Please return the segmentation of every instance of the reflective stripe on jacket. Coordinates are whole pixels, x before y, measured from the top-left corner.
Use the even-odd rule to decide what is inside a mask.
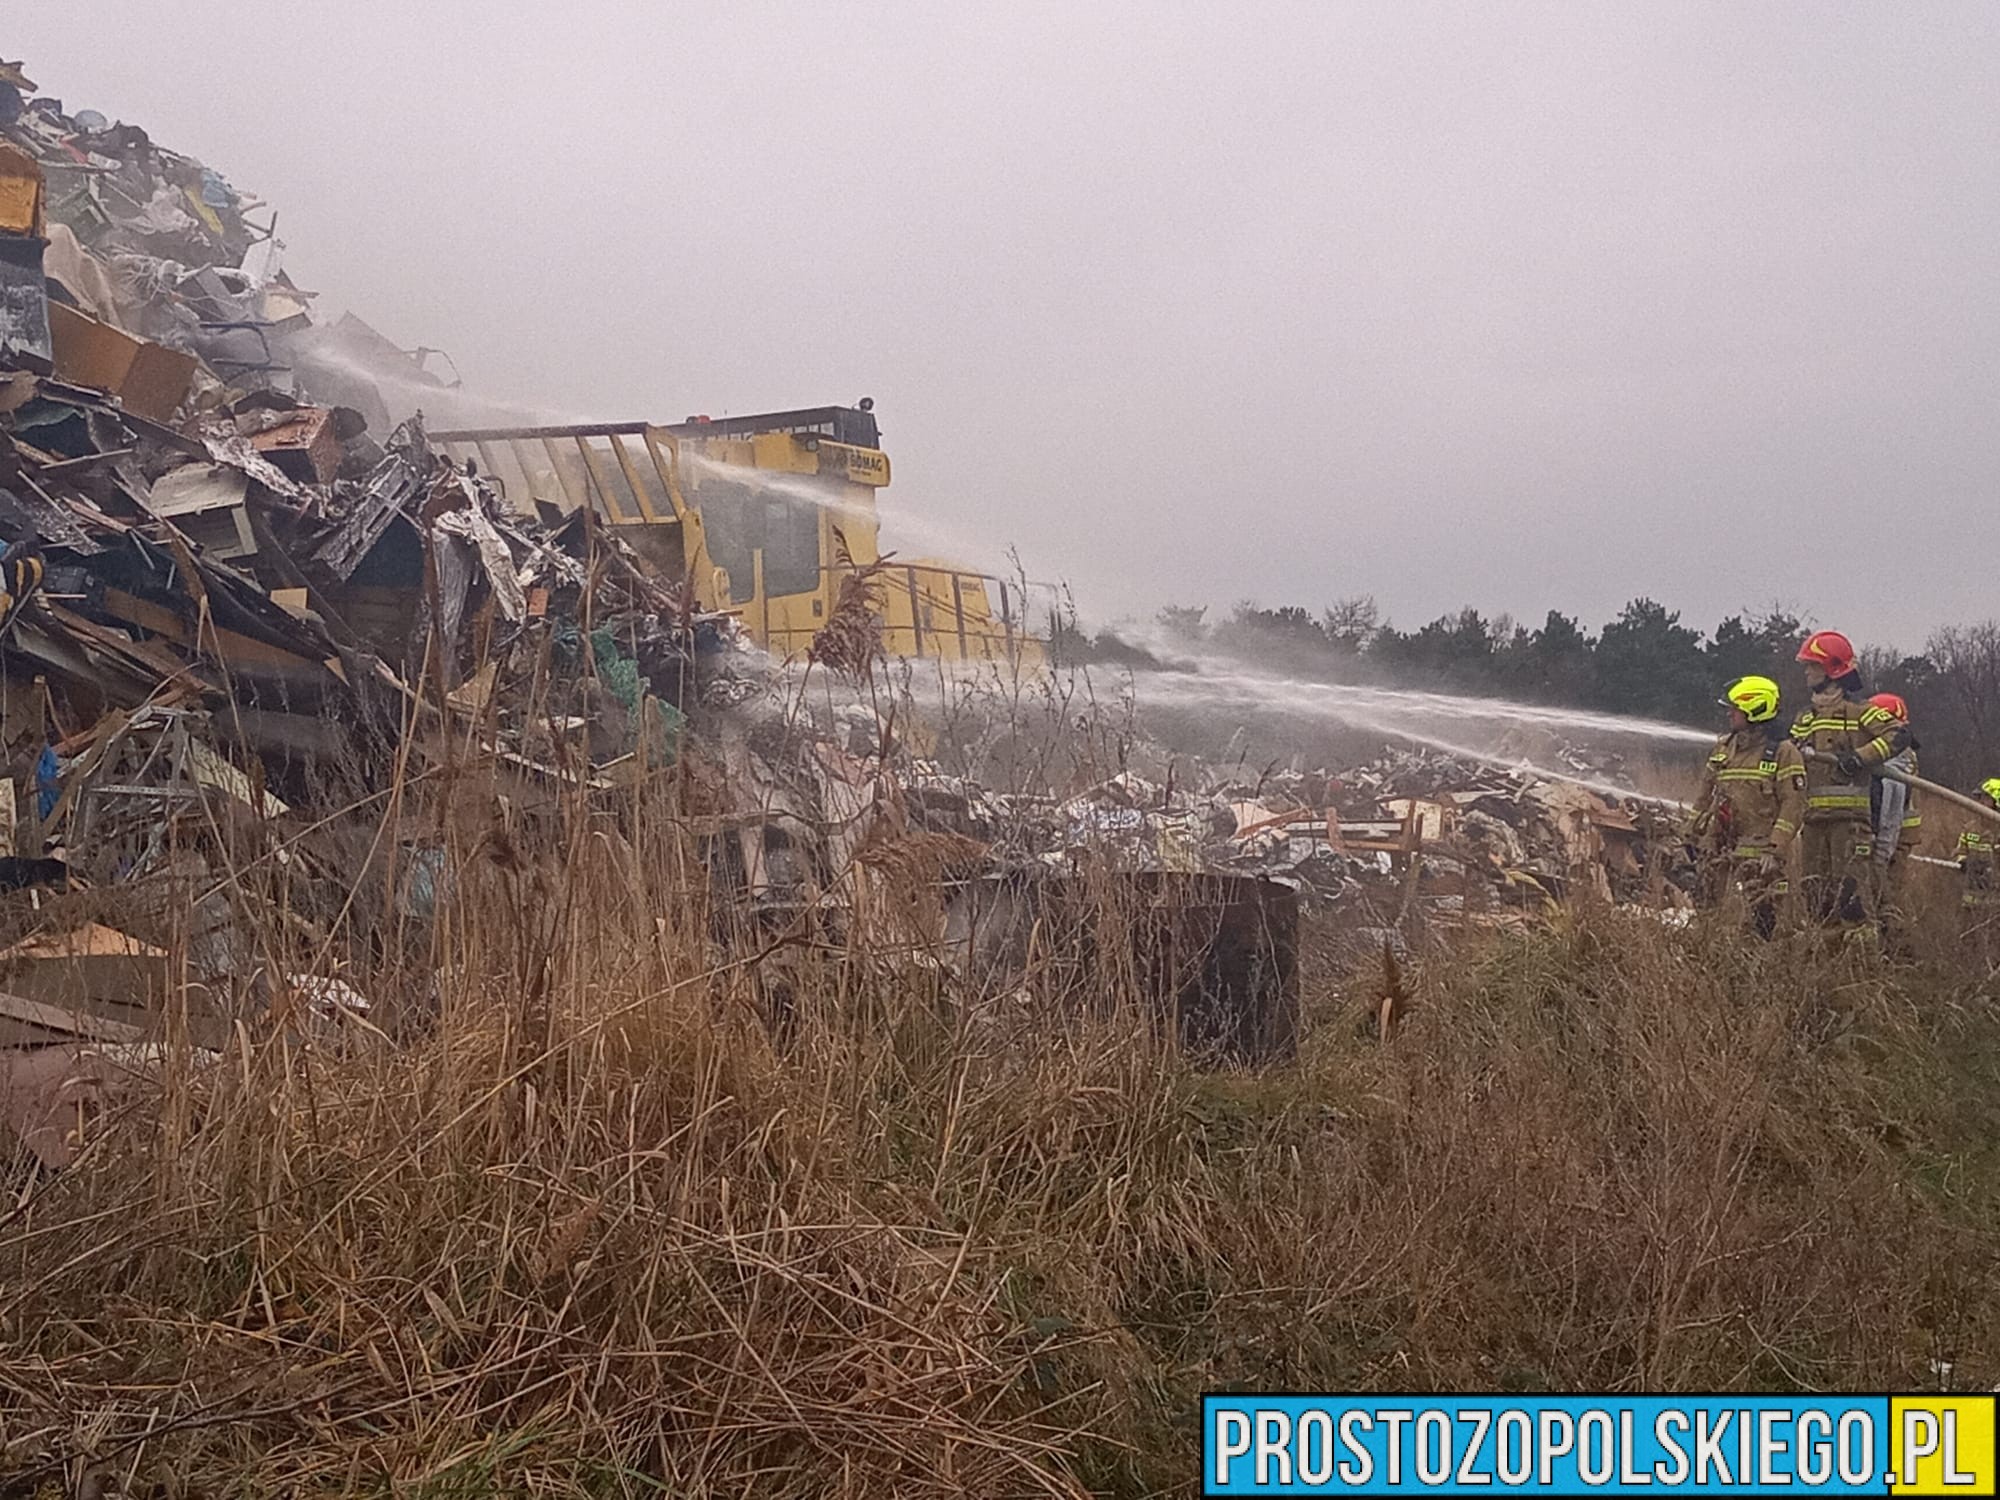
[[[1803,819],[1807,768],[1798,748],[1775,724],[1735,731],[1721,737],[1708,760],[1695,804],[1697,821],[1710,848],[1750,859],[1767,852],[1786,853]]]
[[[1852,752],[1865,767],[1879,766],[1909,747],[1909,729],[1886,711],[1831,683],[1813,693],[1811,703],[1798,717],[1792,728],[1792,741],[1813,753],[1807,757],[1806,818],[1808,822],[1858,822],[1872,825],[1871,776],[1865,773],[1852,780],[1840,771],[1835,761],[1842,753]]]

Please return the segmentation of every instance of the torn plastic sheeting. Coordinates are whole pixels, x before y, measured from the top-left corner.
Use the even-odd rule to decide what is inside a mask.
[[[120,227],[134,233],[146,236],[198,235],[201,227],[185,207],[186,197],[169,183],[160,183],[139,211],[120,219]]]
[[[845,877],[857,853],[881,830],[893,827],[895,819],[893,803],[884,798],[884,782],[867,774],[862,762],[830,745],[815,742],[807,766],[816,779],[821,805],[829,824],[825,834],[827,865],[835,880]]]
[[[1459,826],[1470,846],[1494,864],[1503,868],[1517,868],[1527,864],[1529,858],[1526,847],[1518,832],[1502,820],[1482,811],[1468,810],[1461,817]]]
[[[536,586],[561,586],[582,589],[588,584],[588,573],[581,563],[558,549],[538,542],[519,569],[519,577],[524,588]]]
[[[457,640],[472,582],[478,568],[476,547],[467,539],[433,531],[429,550],[436,581],[437,607],[437,627],[442,640],[449,643]]]
[[[491,587],[500,612],[509,623],[519,623],[527,618],[527,600],[518,571],[505,541],[490,519],[475,504],[439,515],[432,523],[434,532],[465,539],[472,546]]]
[[[274,233],[253,243],[245,252],[238,267],[252,288],[261,292],[277,277],[282,269],[284,244]]]
[[[443,847],[436,845],[422,845],[408,849],[408,869],[403,884],[403,908],[411,915],[426,919],[436,914],[441,893],[448,894],[452,886],[452,876]]]
[[[242,258],[226,241],[228,236],[211,225],[211,234],[205,238],[214,251],[198,257],[200,264],[192,263],[181,288],[206,321],[254,321],[260,298],[251,278],[231,262]]]
[[[49,227],[44,258],[45,274],[64,288],[85,312],[118,329],[131,333],[116,286],[106,265],[84,247],[68,224],[56,223]]]
[[[203,226],[218,240],[226,236],[227,230],[215,210],[215,206],[207,202],[206,194],[191,186],[182,188],[182,194]],[[208,169],[203,169],[206,176]]]

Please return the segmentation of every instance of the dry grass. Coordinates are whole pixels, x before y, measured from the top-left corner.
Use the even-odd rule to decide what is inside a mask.
[[[1310,945],[1308,1042],[1298,1062],[1258,1075],[1200,1072],[1116,1003],[1064,1024],[1009,999],[964,994],[937,968],[832,940],[803,918],[738,930],[710,908],[675,828],[570,816],[496,836],[462,810],[484,804],[460,782],[445,903],[415,967],[396,948],[350,976],[376,996],[400,1043],[310,1049],[248,1029],[218,1065],[174,1068],[168,1089],[0,1220],[0,1482],[166,1494],[977,1496],[1192,1493],[1195,1396],[1212,1387],[1924,1387],[1947,1356],[1959,1385],[1996,1382],[1996,1043],[1982,973],[1951,956],[1906,966],[1800,939],[1774,946],[1597,911],[1536,937],[1496,939],[1414,965],[1392,1043],[1374,1038],[1380,956],[1345,965]],[[782,961],[793,1005],[779,1044],[761,1013],[759,974]]]

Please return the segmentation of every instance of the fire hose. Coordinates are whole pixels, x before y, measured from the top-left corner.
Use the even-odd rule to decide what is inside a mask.
[[[1937,867],[1958,871],[1964,869],[1959,861],[1931,856],[1915,854],[1911,854],[1906,857],[1917,862]]]
[[[1939,798],[1991,822],[2000,823],[2000,809],[1910,772],[1886,765],[1868,767],[1872,775],[1899,782],[1908,787]],[[1917,862],[1955,870],[1964,868],[1959,861],[1911,853],[1907,857]],[[1802,746],[1802,755],[1808,760],[1829,760],[1834,758]]]
[[[1913,789],[1920,790],[1992,822],[2000,823],[2000,809],[1917,775],[1886,765],[1868,767],[1872,775],[1898,782]],[[1822,753],[1809,748],[1802,750],[1807,759],[1832,759]]]

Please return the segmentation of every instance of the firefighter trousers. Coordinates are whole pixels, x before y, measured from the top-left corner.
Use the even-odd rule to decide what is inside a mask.
[[[1870,900],[1875,891],[1872,829],[1864,822],[1828,821],[1816,823],[1808,822],[1799,835],[1802,868],[1801,895],[1807,919],[1824,924],[1860,925],[1868,920]]]
[[[1770,874],[1761,872],[1760,862],[1767,850],[1746,846],[1729,856],[1717,858],[1713,882],[1720,892],[1705,904],[1730,910],[1761,938],[1771,938],[1777,930],[1781,908],[1789,894],[1790,884],[1783,870]]]

